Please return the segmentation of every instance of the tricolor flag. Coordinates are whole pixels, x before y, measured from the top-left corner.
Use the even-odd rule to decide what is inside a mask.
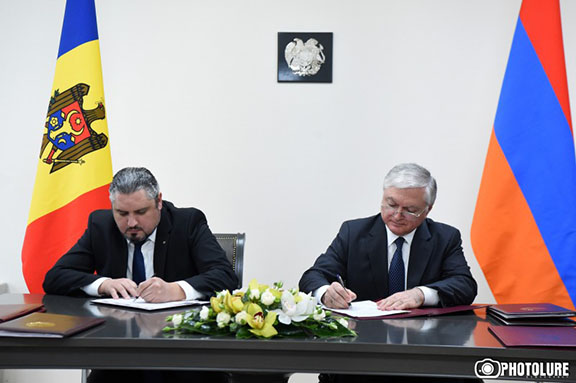
[[[89,213],[96,209],[110,208],[107,189],[112,177],[111,155],[109,147],[97,26],[94,0],[67,0],[53,86],[43,133],[32,200],[22,252],[23,273],[30,293],[41,293],[44,276],[50,267],[74,244],[84,231]]]
[[[568,94],[562,36],[559,0],[523,0],[504,79],[480,188],[471,233],[474,252],[498,303],[548,302],[570,308],[576,303],[576,163]]]

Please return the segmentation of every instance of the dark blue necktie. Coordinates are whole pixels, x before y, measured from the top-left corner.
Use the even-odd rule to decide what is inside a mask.
[[[404,240],[404,237],[399,237],[394,241],[396,245],[396,250],[393,256],[389,269],[389,295],[405,290],[404,283],[405,285],[405,272],[404,263],[402,257],[402,248]]]
[[[145,272],[145,268],[143,254],[141,249],[144,242],[134,243],[133,263],[132,270],[132,278],[135,283],[139,284],[146,279]]]

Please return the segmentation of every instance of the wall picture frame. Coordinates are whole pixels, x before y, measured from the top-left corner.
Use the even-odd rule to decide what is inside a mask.
[[[332,83],[333,41],[333,32],[278,32],[278,82],[315,83]]]

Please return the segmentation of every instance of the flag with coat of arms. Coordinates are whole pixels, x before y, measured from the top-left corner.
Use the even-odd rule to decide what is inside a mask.
[[[110,208],[108,188],[112,178],[112,168],[107,125],[98,33],[94,0],[67,0],[53,85],[44,127],[33,194],[22,251],[23,274],[30,293],[43,293],[42,284],[45,274],[64,253],[69,250],[85,230],[88,216],[93,210]]]

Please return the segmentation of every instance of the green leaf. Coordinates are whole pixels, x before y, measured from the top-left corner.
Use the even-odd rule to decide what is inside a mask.
[[[246,339],[254,337],[254,335],[249,331],[249,327],[247,326],[242,326],[236,333],[236,338],[242,339]]]

